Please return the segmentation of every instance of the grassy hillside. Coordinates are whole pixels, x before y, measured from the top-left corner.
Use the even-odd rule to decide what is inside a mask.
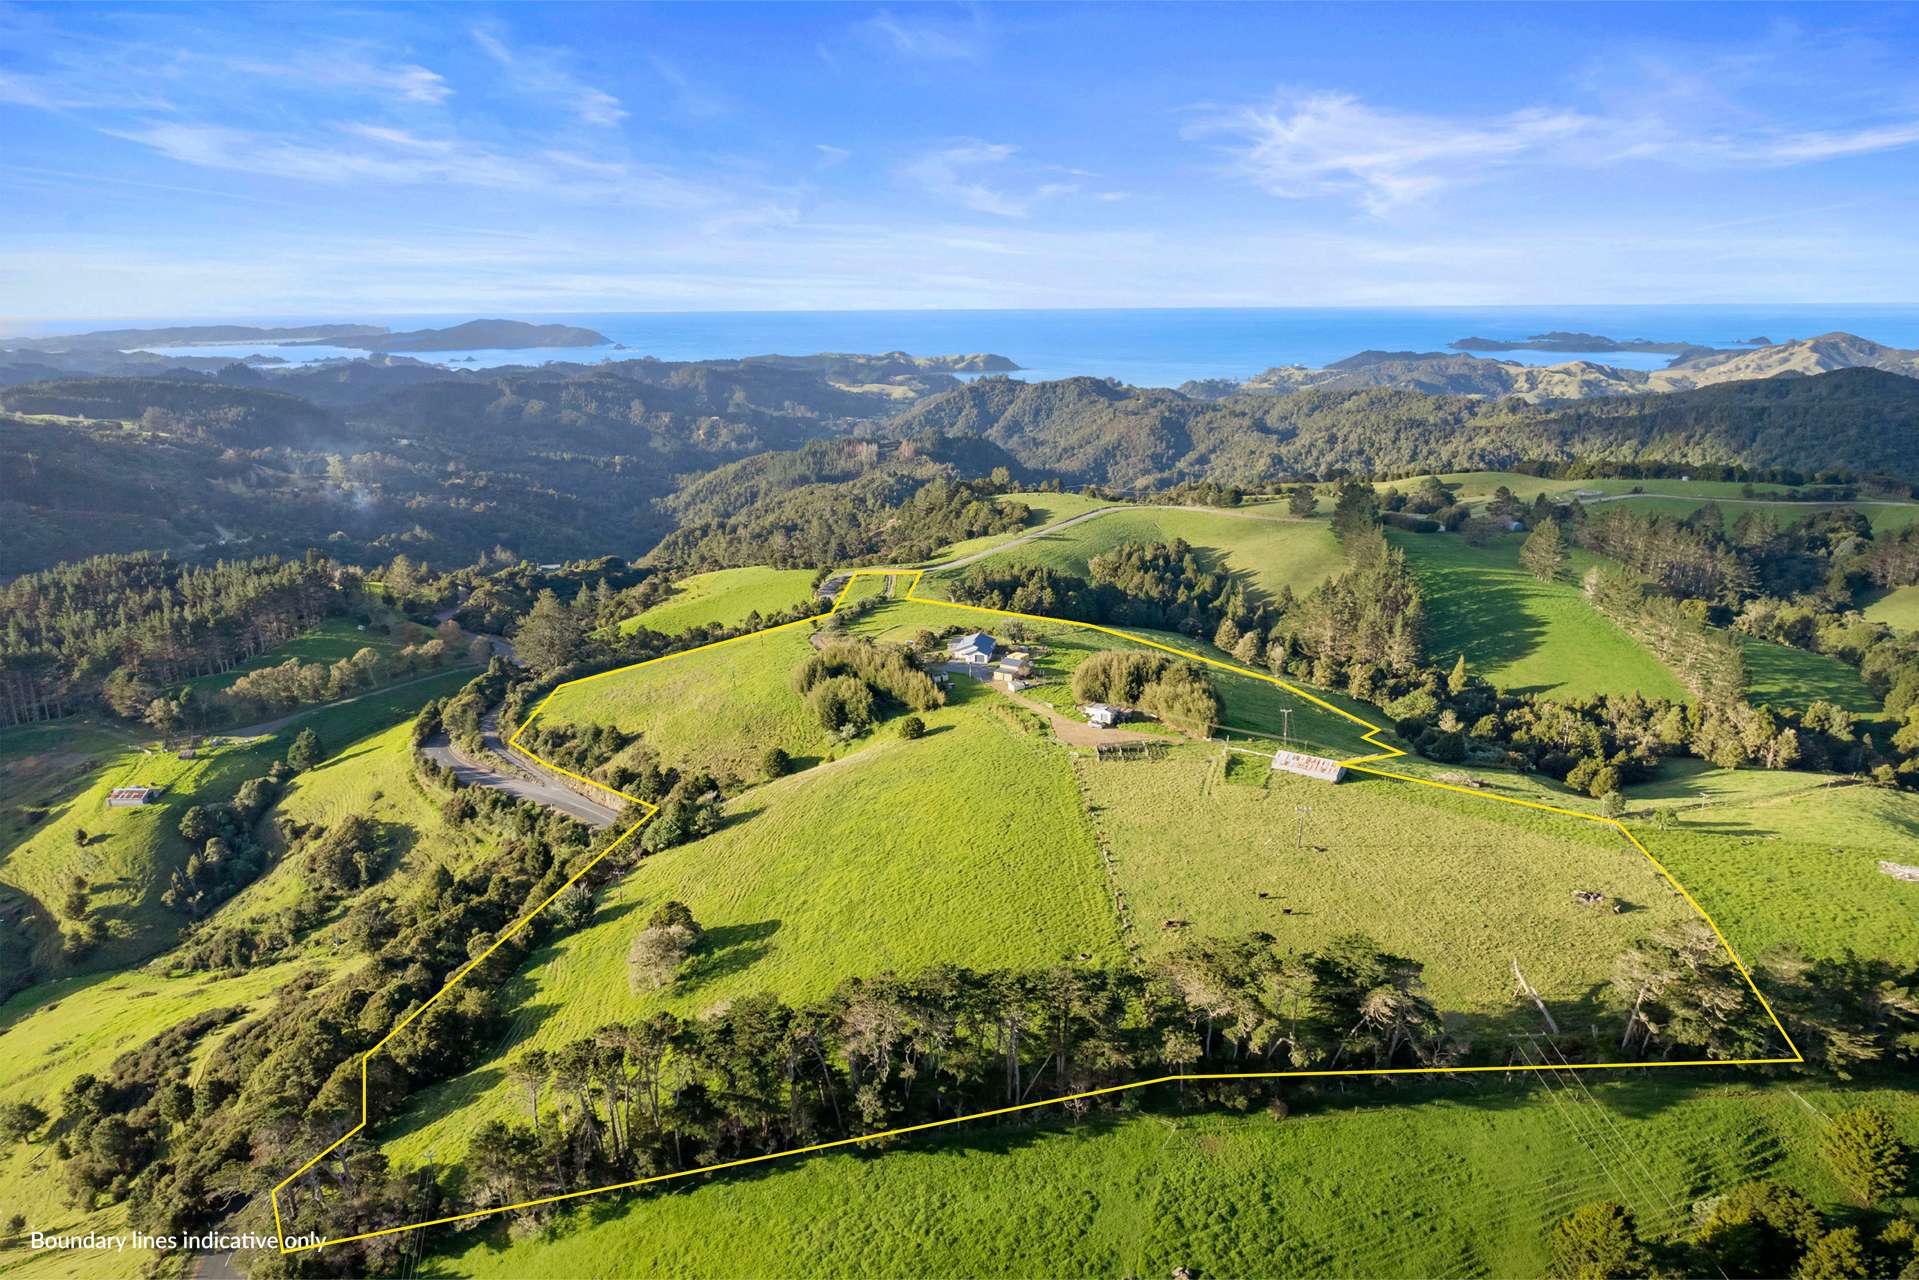
[[[1325,520],[1300,520],[1258,512],[1193,511],[1171,508],[1140,507],[1118,510],[1008,549],[1005,557],[1084,576],[1091,558],[1122,544],[1183,539],[1257,589],[1270,595],[1287,585],[1301,595],[1343,567],[1343,555]],[[941,575],[929,575],[925,590],[932,594]]]
[[[1003,503],[1016,502],[1029,507],[1030,515],[1022,529],[1009,533],[991,534],[950,544],[934,558],[937,562],[977,553],[1020,536],[1026,532],[1053,524],[1112,504],[1108,500],[1086,497],[1075,493],[1019,492],[1002,495],[998,500]]]
[[[1880,701],[1863,683],[1857,670],[1836,658],[1749,636],[1739,636],[1746,660],[1748,697],[1755,703],[1803,708],[1815,699],[1822,699],[1859,714],[1878,714]]]
[[[454,691],[472,675],[462,669],[369,694],[356,701],[307,713],[275,735],[199,750],[194,760],[180,760],[118,730],[75,725],[30,726],[0,734],[0,777],[9,805],[0,815],[0,883],[34,900],[37,918],[51,920],[76,873],[89,879],[92,909],[108,922],[111,939],[80,963],[87,970],[110,968],[145,958],[165,946],[186,919],[159,902],[172,872],[183,865],[189,851],[176,827],[188,807],[225,802],[246,779],[262,775],[302,727],[314,727],[328,752],[409,717],[425,700]],[[161,802],[134,808],[108,808],[105,797],[113,787],[133,784],[166,786]],[[35,966],[43,973],[66,973],[56,937],[43,931]],[[76,828],[89,834],[85,847],[75,844]]]
[[[1516,958],[1535,987],[1571,1022],[1571,1009],[1608,980],[1615,957],[1643,933],[1693,914],[1660,883],[1647,862],[1607,828],[1408,784],[1360,777],[1333,787],[1258,767],[1245,787],[1225,780],[1219,750],[1194,748],[1164,762],[1085,764],[1081,772],[1149,954],[1170,949],[1189,935],[1224,937],[1261,929],[1304,951],[1352,930],[1370,933],[1390,950],[1426,963],[1426,984],[1441,1010],[1473,1015],[1472,1025],[1514,1014],[1530,1028],[1536,1016],[1513,1003],[1512,963]],[[1571,901],[1578,889],[1599,891],[1631,905],[1625,913],[1597,912]],[[1188,930],[1162,928],[1165,920],[1190,921]]]
[[[828,747],[827,737],[788,684],[790,673],[812,653],[806,626],[743,638],[722,646],[688,653],[559,688],[540,713],[547,722],[614,725],[639,733],[669,761],[751,776],[757,775],[760,758],[770,746],[781,746],[798,759],[819,758]]]
[[[245,673],[291,661],[332,663],[351,657],[363,648],[371,648],[385,657],[399,648],[398,641],[371,628],[362,631],[351,618],[332,618],[311,632],[256,656],[223,673],[210,674],[187,681],[185,685],[206,696],[228,688]]]
[[[59,1093],[82,1072],[106,1077],[115,1058],[192,1015],[215,1008],[242,1007],[255,1012],[271,1003],[277,991],[300,974],[301,965],[268,966],[238,977],[193,976],[169,979],[144,970],[113,975],[74,978],[38,986],[0,1005],[0,1049],[8,1068],[0,1074],[0,1103],[28,1100],[57,1115]],[[0,1203],[8,1214],[23,1213],[33,1229],[49,1233],[124,1232],[131,1228],[151,1231],[149,1224],[128,1221],[125,1202],[86,1213],[74,1206],[49,1142],[0,1145]],[[33,1254],[24,1249],[0,1253],[0,1271],[10,1277],[118,1277],[136,1274],[153,1253],[136,1250],[120,1253],[42,1251]]]
[[[1544,584],[1518,565],[1522,536],[1509,534],[1479,548],[1456,536],[1388,533],[1393,543],[1405,550],[1408,565],[1421,584],[1429,612],[1425,646],[1435,660],[1445,664],[1463,653],[1470,669],[1503,688],[1568,697],[1637,691],[1648,696],[1685,699],[1689,696],[1676,677],[1631,637],[1588,605],[1576,581],[1594,558],[1576,551],[1562,579]]]
[[[1364,728],[1257,675],[1214,668],[1208,669],[1224,705],[1224,726],[1240,737],[1278,738],[1289,723],[1293,736],[1340,755],[1369,754],[1376,749],[1363,741]],[[940,630],[958,625],[1003,634],[1006,622],[987,611],[914,602],[893,602],[854,624],[854,632],[890,642],[907,643],[919,629]],[[1039,673],[1066,683],[1075,667],[1094,651],[1126,645],[1121,637],[1069,625],[1024,622],[1030,636],[1054,651],[1038,660]],[[1210,645],[1180,635],[1141,629],[1128,633],[1162,646],[1228,663],[1234,660]],[[1027,697],[1071,711],[1070,689],[1044,684],[1027,691]],[[1323,690],[1311,690],[1317,696],[1376,724],[1384,720],[1377,711]]]
[[[781,612],[809,598],[813,573],[806,569],[780,570],[762,565],[693,575],[677,583],[669,599],[619,625],[623,633],[643,628],[673,634],[716,623],[738,624],[754,611],[764,615]]]
[[[1756,1176],[1784,1178],[1833,1210],[1846,1198],[1814,1156],[1821,1117],[1866,1101],[1893,1109],[1908,1138],[1919,1134],[1919,1113],[1910,1094],[1774,1084],[1760,1087],[1639,1079],[1590,1083],[1590,1093],[1540,1082],[1396,1095],[1392,1106],[1313,1105],[1279,1124],[1264,1116],[1141,1117],[1075,1126],[1053,1118],[1034,1128],[965,1129],[948,1138],[919,1140],[876,1159],[861,1153],[820,1156],[760,1177],[727,1176],[681,1189],[592,1200],[568,1216],[572,1231],[511,1242],[501,1224],[469,1237],[446,1238],[422,1272],[473,1277],[748,1274],[765,1277],[932,1274],[1167,1275],[1180,1265],[1203,1275],[1544,1275],[1546,1231],[1558,1217],[1589,1201],[1623,1197],[1650,1235],[1665,1236],[1687,1215],[1691,1200]]]
[[[1647,844],[1705,906],[1747,957],[1758,957],[1774,945],[1787,944],[1809,954],[1831,956],[1851,950],[1863,956],[1919,964],[1919,933],[1911,927],[1919,893],[1879,871],[1880,859],[1910,864],[1919,826],[1919,797],[1818,775],[1708,769],[1698,761],[1668,764],[1665,778],[1631,789],[1632,813],[1661,814],[1659,823],[1637,816],[1627,819]]]
[[[632,1020],[661,1005],[690,1015],[763,990],[797,1001],[824,995],[846,977],[950,962],[981,968],[1037,966],[1085,954],[1107,964],[1118,960],[1117,924],[1064,751],[1001,710],[994,694],[961,690],[955,704],[926,715],[927,736],[911,743],[887,734],[853,756],[748,791],[728,804],[726,825],[715,835],[649,858],[604,898],[592,924],[539,950],[505,993],[524,1013],[502,1052],[533,1045],[552,1048],[612,1020]],[[521,1090],[503,1088],[497,1062],[423,1096],[398,1124],[393,1150],[412,1156],[433,1148],[444,1160],[485,1116],[523,1106]],[[632,994],[626,973],[626,953],[654,906],[673,898],[688,903],[708,935],[689,972],[664,993]]]
[[[1919,586],[1909,586],[1896,589],[1884,595],[1867,607],[1864,612],[1868,618],[1902,630],[1919,630]]]

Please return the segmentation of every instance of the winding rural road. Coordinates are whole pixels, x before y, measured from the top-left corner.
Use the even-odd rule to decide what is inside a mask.
[[[462,784],[484,786],[555,809],[593,827],[608,827],[620,818],[624,810],[588,798],[563,783],[524,754],[512,749],[499,735],[499,708],[490,709],[481,722],[482,740],[487,753],[486,760],[475,760],[462,753],[443,732],[435,735],[422,748],[423,755],[451,771]]]

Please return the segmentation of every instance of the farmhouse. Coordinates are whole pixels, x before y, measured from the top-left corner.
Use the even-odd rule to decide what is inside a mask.
[[[950,659],[956,662],[979,665],[991,663],[998,644],[993,637],[983,632],[973,632],[958,637],[949,642],[947,647]]]
[[[1343,779],[1344,767],[1336,761],[1323,757],[1286,750],[1278,750],[1273,758],[1272,769],[1294,773],[1302,776],[1335,783]]]
[[[131,807],[145,805],[157,801],[163,790],[160,786],[136,786],[115,787],[110,791],[107,801],[109,807]]]
[[[1112,705],[1095,703],[1082,706],[1081,710],[1086,715],[1088,723],[1096,727],[1109,728],[1117,724],[1125,718],[1126,712],[1124,708]]]

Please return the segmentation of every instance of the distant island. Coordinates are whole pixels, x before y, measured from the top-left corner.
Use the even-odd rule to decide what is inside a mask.
[[[122,351],[148,347],[169,347],[255,343],[291,344],[318,343],[331,344],[388,333],[384,326],[364,324],[311,325],[294,327],[263,327],[232,324],[111,329],[75,334],[0,339],[0,349],[54,352],[85,351]]]
[[[1573,353],[1604,353],[1629,352],[1689,355],[1715,349],[1700,343],[1661,343],[1643,339],[1619,340],[1604,336],[1577,332],[1554,331],[1516,341],[1498,340],[1476,337],[1463,338],[1448,344],[1450,348],[1460,351],[1499,352],[1521,350],[1534,350]]]
[[[442,329],[426,329],[395,333],[381,329],[371,333],[307,339],[288,345],[327,345],[382,352],[426,352],[552,348],[575,348],[613,345],[611,339],[591,329],[558,324],[536,324],[500,319],[474,320]]]

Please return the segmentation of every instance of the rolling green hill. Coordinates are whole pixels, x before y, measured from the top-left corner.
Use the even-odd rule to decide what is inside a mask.
[[[727,804],[725,823],[716,835],[651,857],[605,895],[591,924],[539,950],[509,986],[510,1001],[529,1012],[502,1051],[562,1045],[614,1019],[631,1020],[661,1006],[689,1015],[765,990],[794,1001],[822,996],[847,977],[951,963],[981,968],[1037,966],[1080,954],[1111,963],[1120,952],[1113,910],[1065,752],[1018,720],[996,712],[997,695],[961,688],[951,706],[926,714],[927,736],[909,743],[887,733],[854,755],[751,789]],[[496,1064],[435,1089],[395,1122],[390,1149],[411,1158],[430,1148],[447,1160],[473,1126],[523,1105],[523,1091],[502,1086]],[[684,901],[707,932],[707,942],[685,975],[665,993],[634,995],[627,984],[626,955],[649,912],[666,899]]]
[[[1544,584],[1519,566],[1520,535],[1507,535],[1479,548],[1456,536],[1390,533],[1389,540],[1406,551],[1408,565],[1425,593],[1429,617],[1425,646],[1435,660],[1444,663],[1463,653],[1470,670],[1507,689],[1571,696],[1638,691],[1647,696],[1684,700],[1690,697],[1677,678],[1631,637],[1587,604],[1576,579],[1596,558],[1575,551],[1561,580]]]
[[[1648,1234],[1662,1239],[1686,1221],[1692,1199],[1754,1177],[1779,1177],[1835,1210],[1848,1199],[1814,1155],[1823,1117],[1865,1102],[1892,1109],[1908,1139],[1919,1135],[1919,1111],[1909,1093],[1806,1085],[1600,1080],[1586,1088],[1535,1084],[1386,1095],[1365,1091],[1350,1106],[1295,1093],[1293,1116],[1199,1114],[958,1130],[873,1157],[865,1152],[823,1155],[758,1178],[730,1178],[594,1201],[566,1214],[559,1232],[510,1237],[500,1224],[444,1241],[421,1272],[453,1276],[739,1274],[778,1278],[828,1274],[939,1275],[1167,1275],[1182,1265],[1201,1275],[1543,1275],[1549,1267],[1544,1241],[1554,1220],[1587,1202],[1623,1196]]]
[[[783,611],[809,598],[813,572],[803,569],[774,569],[761,565],[696,574],[676,582],[672,596],[642,613],[621,622],[620,631],[628,632],[643,628],[673,634],[716,623],[738,626],[752,613],[767,615]]]
[[[1343,555],[1325,520],[1298,520],[1266,512],[1242,512],[1146,506],[1119,509],[1004,550],[1006,560],[1040,564],[1083,577],[1092,558],[1123,544],[1183,539],[1211,560],[1271,597],[1284,586],[1301,595],[1343,567]],[[965,571],[958,569],[929,575],[921,589],[924,594],[938,593],[941,579]]]

